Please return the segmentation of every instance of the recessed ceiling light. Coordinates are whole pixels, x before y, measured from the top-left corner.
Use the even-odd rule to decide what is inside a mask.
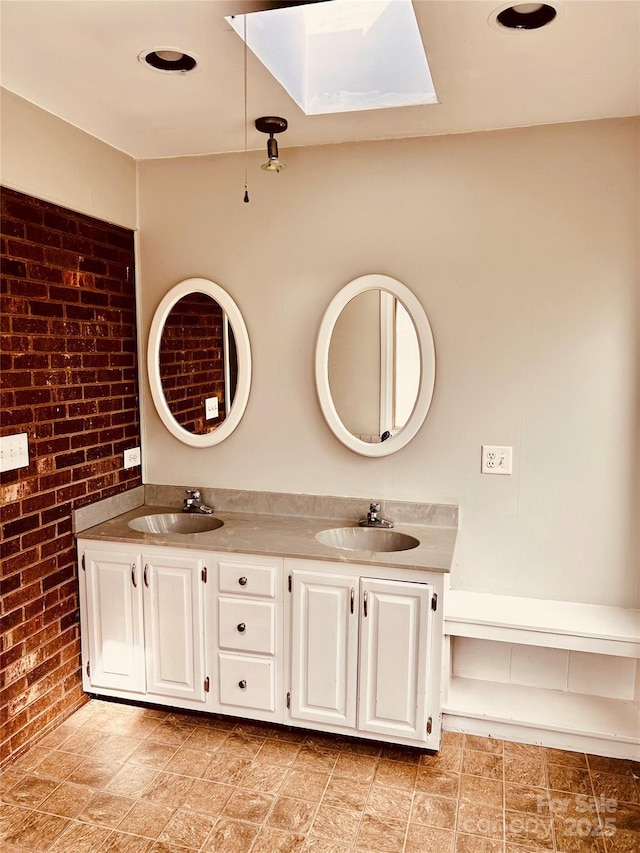
[[[140,53],[138,57],[139,61],[144,62],[156,70],[173,73],[183,73],[191,71],[196,67],[197,61],[194,56],[174,48],[158,48],[151,50],[146,50]]]
[[[550,23],[557,16],[557,10],[551,5],[540,3],[521,3],[502,9],[495,17],[496,22],[501,26],[508,29],[525,30],[538,29]]]

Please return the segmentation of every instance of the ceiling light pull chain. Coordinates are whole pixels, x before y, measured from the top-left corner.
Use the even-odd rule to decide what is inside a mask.
[[[248,146],[247,102],[247,17],[245,13],[243,22],[244,32],[243,70],[244,72],[244,170],[245,174],[244,195],[244,202],[249,204],[248,181],[248,162],[247,164],[248,154],[247,152]]]

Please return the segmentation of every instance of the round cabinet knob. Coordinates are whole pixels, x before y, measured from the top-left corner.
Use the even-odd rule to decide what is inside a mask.
[[[246,689],[247,685],[247,684],[246,680],[243,679],[239,681],[238,686],[242,689]]]
[[[239,623],[237,626],[237,631],[240,633],[244,633],[246,629],[246,627],[245,623]]]
[[[247,583],[247,577],[243,576],[239,578],[239,581],[238,581],[241,586],[245,586]]]

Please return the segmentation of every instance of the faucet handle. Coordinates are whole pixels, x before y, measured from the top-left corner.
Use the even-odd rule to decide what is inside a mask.
[[[200,491],[196,489],[186,489],[186,493],[190,496],[191,499],[196,500],[200,500]]]
[[[375,502],[371,502],[370,505],[370,512],[373,513],[379,513],[380,511],[380,504]]]

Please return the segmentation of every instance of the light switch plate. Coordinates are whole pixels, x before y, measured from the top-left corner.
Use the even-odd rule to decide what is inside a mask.
[[[205,398],[205,419],[210,419],[217,418],[219,415],[218,400],[217,395],[209,398]]]
[[[0,437],[0,472],[5,472],[28,466],[29,462],[28,437],[27,433],[21,433]]]

